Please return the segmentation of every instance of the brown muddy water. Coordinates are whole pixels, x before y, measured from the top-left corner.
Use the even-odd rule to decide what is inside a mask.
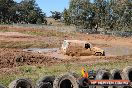
[[[102,49],[106,50],[105,51],[106,56],[119,56],[128,55],[132,55],[132,47],[119,46],[115,45],[115,46],[106,47],[102,47]],[[22,50],[28,52],[32,52],[45,53],[49,53],[56,52],[60,49],[58,48],[42,48],[44,49],[40,48],[30,48],[28,49],[27,49]]]
[[[28,52],[32,52],[45,53],[52,52],[56,52],[60,49],[58,48],[30,48],[22,50]]]
[[[105,50],[106,57],[107,56],[119,56],[128,55],[132,55],[132,47],[118,46],[110,46],[112,47],[107,47],[101,48]]]

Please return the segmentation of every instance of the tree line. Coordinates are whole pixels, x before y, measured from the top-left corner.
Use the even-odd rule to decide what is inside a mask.
[[[20,23],[25,23],[38,24],[42,24],[42,23],[46,24],[47,22],[45,18],[46,15],[42,11],[35,1],[36,0],[23,0],[19,3],[15,2],[15,0],[0,0],[0,22],[1,24],[5,24]]]
[[[69,7],[68,9],[64,9],[63,14],[64,19],[64,23],[67,25],[71,25],[72,24],[78,27],[80,27],[86,29],[90,29],[100,27],[102,27],[106,29],[117,30],[132,30],[132,1],[130,0],[94,0],[94,2],[90,2],[90,0],[70,0]]]

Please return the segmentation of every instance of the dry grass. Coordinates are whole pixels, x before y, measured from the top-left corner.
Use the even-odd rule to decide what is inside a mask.
[[[30,41],[32,42],[28,41],[30,42],[24,41],[0,41],[0,48],[19,48],[23,49],[30,48],[51,48],[60,47],[60,46],[59,42],[58,44],[56,43],[57,44],[51,43],[50,43],[43,41],[33,41],[35,42]]]

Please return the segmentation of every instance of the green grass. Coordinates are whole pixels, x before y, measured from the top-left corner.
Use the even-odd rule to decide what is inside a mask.
[[[13,72],[7,73],[0,75],[0,84],[1,84],[7,87],[9,84],[9,83],[18,78],[28,78],[32,79],[33,83],[34,83],[40,78],[46,75],[56,75],[56,76],[63,73],[70,72],[74,72],[80,75],[81,77],[81,68],[83,67],[87,69],[85,70],[90,70],[95,69],[93,70],[102,69],[110,69],[110,70],[115,68],[122,69],[126,67],[126,66],[130,66],[132,62],[131,60],[129,61],[122,61],[112,62],[106,63],[108,62],[99,63],[91,65],[85,64],[73,64],[69,62],[68,62],[64,64],[60,64],[53,66],[46,67],[42,66],[24,66],[18,67],[16,68],[19,73],[15,73],[15,75]]]

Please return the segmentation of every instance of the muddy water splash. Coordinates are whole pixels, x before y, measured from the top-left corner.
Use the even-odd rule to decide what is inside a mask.
[[[45,53],[52,52],[56,52],[60,49],[58,48],[43,48],[45,49],[39,48],[27,48],[29,49],[25,49],[22,51],[33,52]]]
[[[103,50],[104,48],[106,56],[119,56],[128,55],[132,55],[132,47],[119,46],[115,45],[114,46],[106,47],[102,47]],[[50,53],[53,52],[51,53],[56,52],[60,49],[58,48],[43,48],[45,49],[39,48],[31,48],[27,49],[22,50],[28,52],[32,52],[45,53]]]
[[[106,56],[119,56],[128,55],[132,55],[132,47],[118,46],[113,46],[109,47],[104,47],[103,49],[105,50]]]

